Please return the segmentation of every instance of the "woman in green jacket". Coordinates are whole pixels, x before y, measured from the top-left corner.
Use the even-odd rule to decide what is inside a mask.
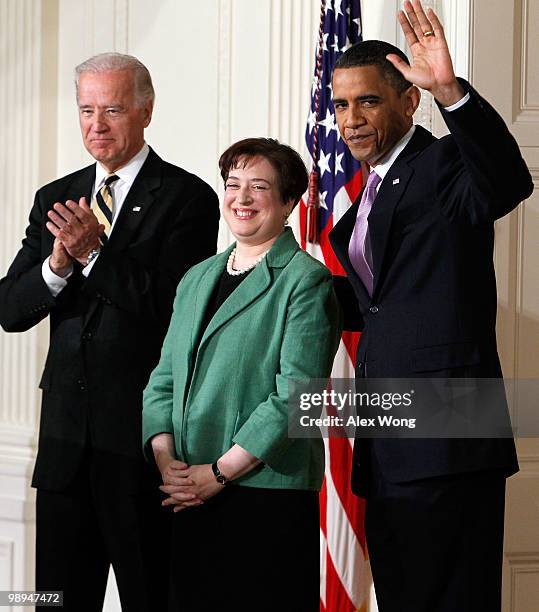
[[[340,336],[340,316],[329,271],[300,248],[285,221],[307,188],[308,176],[300,156],[289,147],[271,139],[253,138],[237,142],[221,155],[219,164],[225,185],[223,216],[237,241],[229,249],[193,267],[178,285],[173,314],[159,363],[152,374],[144,394],[143,428],[144,450],[149,459],[154,459],[163,477],[164,506],[174,507],[171,553],[171,607],[174,611],[221,609],[314,611],[319,608],[319,517],[318,494],[323,479],[324,451],[322,439],[288,438],[288,380],[328,378]]]

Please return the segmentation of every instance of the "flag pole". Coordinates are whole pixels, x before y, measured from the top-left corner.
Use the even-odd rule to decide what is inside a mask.
[[[306,218],[305,241],[309,243],[317,243],[319,236],[319,183],[318,160],[319,156],[318,135],[319,123],[318,125],[321,78],[323,56],[325,3],[321,0],[320,19],[318,47],[315,71],[315,77],[316,88],[314,98],[314,109],[315,123],[313,129],[312,166],[309,177],[308,199],[306,206]]]

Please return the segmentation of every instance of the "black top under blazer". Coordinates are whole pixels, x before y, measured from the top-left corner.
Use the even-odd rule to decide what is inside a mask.
[[[22,247],[0,284],[0,324],[8,333],[28,330],[50,314],[50,345],[40,385],[43,391],[38,453],[32,486],[53,490],[64,490],[76,473],[88,445],[110,455],[112,468],[118,472],[118,486],[135,490],[143,486],[154,486],[141,452],[141,426],[142,392],[159,358],[162,342],[168,326],[177,283],[189,267],[215,253],[219,214],[218,200],[214,191],[198,177],[163,160],[151,149],[126,198],[113,231],[88,277],[84,277],[77,262],[67,285],[55,299],[42,278],[41,264],[51,253],[54,238],[45,226],[48,212],[56,201],[77,200],[84,195],[90,202],[95,176],[95,164],[46,185],[37,192]]]
[[[352,266],[347,253],[360,199],[345,213],[330,234],[330,242],[348,277],[335,277],[335,287],[344,311],[346,329],[362,330],[356,361],[356,376],[364,377],[366,361],[368,377],[502,377],[496,344],[496,319],[497,297],[493,260],[494,222],[511,211],[533,191],[533,183],[517,144],[499,115],[467,82],[461,81],[471,99],[452,113],[440,109],[451,135],[438,139],[419,126],[383,180],[369,217],[369,227],[373,257],[374,290],[371,298]],[[371,442],[357,441],[354,457],[353,489],[361,492],[359,467],[366,462],[366,453],[372,450],[385,478],[395,482],[480,470],[500,469],[510,474],[518,469],[513,439],[479,440],[452,439],[417,440],[377,439]]]

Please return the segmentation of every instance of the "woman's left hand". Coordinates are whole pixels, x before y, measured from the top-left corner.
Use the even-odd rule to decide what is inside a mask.
[[[170,496],[163,503],[164,506],[171,505],[175,505],[174,512],[177,512],[189,506],[183,505],[183,499],[178,498],[184,494],[191,494],[195,495],[197,499],[205,501],[209,499],[223,490],[224,486],[217,482],[214,475],[210,464],[202,464],[200,465],[192,465],[182,470],[176,470],[178,477],[187,478],[194,484],[180,486],[172,485],[162,485],[159,489]]]

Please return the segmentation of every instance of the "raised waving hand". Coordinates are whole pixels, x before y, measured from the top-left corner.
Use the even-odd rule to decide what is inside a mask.
[[[391,54],[386,57],[403,75],[411,83],[430,92],[442,106],[449,106],[457,102],[464,96],[464,92],[456,78],[443,27],[433,10],[429,8],[426,14],[419,0],[404,0],[404,10],[399,11],[398,16],[399,21],[412,55],[411,66],[395,55]]]

